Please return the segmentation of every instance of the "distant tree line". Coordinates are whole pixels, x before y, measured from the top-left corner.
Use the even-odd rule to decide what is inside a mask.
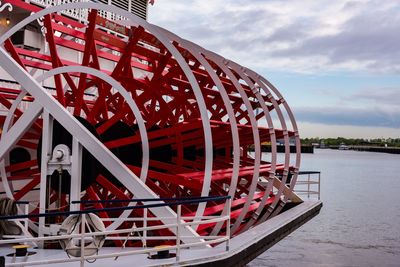
[[[310,145],[318,143],[320,145],[322,141],[326,146],[337,146],[341,144],[350,145],[355,145],[376,146],[385,146],[385,143],[387,146],[394,147],[400,147],[400,138],[376,138],[372,139],[352,138],[346,138],[342,137],[332,138],[322,138],[317,137],[313,138],[305,138],[301,139],[301,143],[304,145]]]

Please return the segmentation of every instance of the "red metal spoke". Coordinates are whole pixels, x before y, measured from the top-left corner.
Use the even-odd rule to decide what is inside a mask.
[[[192,131],[201,127],[201,121],[195,121],[191,123],[185,123],[179,124],[173,127],[166,128],[153,131],[148,133],[148,136],[150,144],[153,144],[153,147],[174,143],[175,141],[170,139],[169,136],[172,136],[181,131],[184,132],[188,131]],[[112,141],[105,142],[105,145],[110,149],[128,145],[136,143],[141,141],[139,134],[134,136],[117,139]],[[158,139],[161,138],[163,139],[158,141],[153,141],[153,139]]]
[[[118,62],[111,75],[114,78],[118,79],[122,75],[129,78],[133,78],[131,63],[132,52],[134,49],[141,35],[144,31],[143,27],[138,27],[133,29],[132,33],[132,37],[130,38],[129,42],[126,47],[124,52],[120,58]],[[105,104],[105,98],[110,95],[111,89],[111,85],[103,85],[99,90],[100,95],[99,96],[89,117],[92,121],[93,119],[98,112],[101,107]],[[91,17],[92,21],[96,19]],[[102,129],[106,129],[106,125]],[[125,111],[128,107],[124,108]],[[83,61],[83,64],[87,62]],[[93,28],[94,31],[94,25]],[[97,54],[96,57],[97,60]],[[98,66],[98,61],[97,64]]]
[[[52,64],[53,68],[56,68],[60,66],[59,63],[59,58],[54,38],[54,32],[52,26],[51,18],[49,14],[44,17],[44,24],[46,28],[46,39],[48,43],[49,49],[52,56]],[[64,106],[65,106],[65,101],[63,89],[62,85],[61,76],[59,75],[55,75],[54,78],[55,83],[56,87],[56,92],[58,101]]]
[[[108,108],[106,102],[106,97],[110,94],[110,90],[106,92],[106,87],[103,82],[97,79],[95,79],[95,83],[98,89],[98,96],[88,116],[88,121],[92,122],[93,123],[96,121],[108,120],[109,119],[108,114]],[[101,120],[100,117],[100,113],[103,117]]]
[[[97,201],[101,200],[101,199],[95,191],[91,185],[90,187],[88,187],[86,191],[88,198],[88,200],[93,200]],[[104,209],[103,204],[99,202],[96,202],[93,204],[96,209]],[[99,212],[100,217],[109,219],[110,218],[106,212],[102,211]],[[110,221],[106,221],[104,222],[106,226],[110,225],[111,223]]]
[[[33,160],[27,161],[19,163],[11,164],[13,165],[6,166],[5,170],[8,172],[14,172],[22,170],[36,166],[37,166],[37,160],[35,159]]]
[[[0,104],[4,105],[7,109],[10,109],[12,106],[12,102],[5,98],[3,94],[0,94]],[[41,125],[36,122],[34,124],[33,122],[32,128],[35,132],[40,133],[41,133]],[[15,111],[15,118],[16,120],[24,113],[19,109],[17,108]]]
[[[119,112],[115,114],[101,125],[100,126],[96,128],[97,133],[101,135],[121,119],[126,116],[130,109],[128,105],[124,105],[124,107],[118,111]]]
[[[10,54],[13,59],[22,67],[26,70],[26,66],[25,65],[22,61],[20,57],[16,51],[15,48],[10,39],[7,39],[4,43],[4,47]]]
[[[105,189],[106,187],[108,191],[112,193],[119,199],[124,200],[128,200],[129,198],[128,196],[123,193],[125,192],[123,192],[111,182],[101,175],[99,175],[97,179],[96,178],[97,183],[104,187]]]
[[[40,170],[37,168],[33,168],[33,169],[22,171],[19,172],[15,174],[11,174],[11,176],[9,176],[8,175],[7,180],[11,181],[18,180],[27,180],[32,178],[32,177],[40,174]]]
[[[39,144],[32,142],[26,141],[21,139],[21,141],[20,139],[17,143],[17,145],[32,149],[37,149],[37,145]]]
[[[36,186],[40,184],[40,176],[37,176],[33,178],[31,182],[30,182],[22,188],[16,193],[14,194],[14,198],[15,200],[19,200],[28,193],[32,191]]]
[[[114,78],[118,78],[124,70],[124,68],[129,68],[132,72],[130,63],[131,61],[132,53],[136,46],[136,45],[144,31],[143,27],[139,26],[140,27],[134,27],[132,31],[132,34],[127,45],[126,46],[123,53],[113,71],[111,75]]]
[[[85,37],[85,45],[82,62],[81,66],[90,66],[90,61],[92,54],[92,49],[95,49],[95,45],[93,35],[95,27],[95,22],[97,14],[97,10],[92,9],[90,12],[88,18],[88,26],[86,30]],[[80,116],[81,111],[83,102],[84,92],[86,87],[86,83],[87,73],[81,73],[79,78],[79,82],[77,90],[75,94],[75,99],[74,116]]]

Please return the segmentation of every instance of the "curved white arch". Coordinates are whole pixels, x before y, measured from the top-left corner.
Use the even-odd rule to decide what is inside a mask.
[[[246,107],[249,117],[252,130],[253,137],[255,149],[255,153],[254,170],[251,183],[249,187],[249,192],[247,196],[247,199],[238,217],[233,225],[231,229],[233,235],[239,227],[243,219],[246,214],[253,199],[258,181],[261,157],[261,146],[259,133],[254,113],[250,102],[247,95],[244,91],[239,82],[234,75],[227,66],[229,61],[211,51],[203,49],[202,53],[206,54],[206,57],[215,63],[229,78],[236,89],[240,95]]]
[[[81,66],[65,66],[63,67],[55,68],[41,75],[36,79],[39,83],[53,76],[60,74],[73,72],[89,74],[98,78],[102,79],[118,91],[125,99],[134,114],[137,121],[142,142],[143,157],[142,162],[142,167],[140,179],[144,182],[146,181],[147,174],[149,162],[149,146],[146,128],[142,117],[140,111],[138,107],[127,90],[119,83],[116,80],[102,72],[92,68]],[[114,230],[123,222],[119,221],[115,221],[106,228],[110,230]],[[5,129],[9,129],[11,125],[9,117],[10,117],[14,114],[9,111],[7,118],[7,124],[5,124]],[[6,191],[12,194],[7,197],[13,198],[13,196],[10,189],[7,181],[7,177],[2,177],[7,182],[3,185],[7,187]],[[120,216],[123,218],[127,218],[131,212],[127,210]],[[26,91],[21,92],[17,99],[22,99],[26,95]],[[12,110],[16,111],[15,110],[19,102],[13,102]],[[134,205],[133,201],[132,203],[127,204],[130,206]]]
[[[142,117],[139,109],[135,102],[127,90],[119,83],[115,79],[100,71],[92,68],[81,66],[65,66],[57,68],[51,70],[38,77],[38,82],[40,82],[58,74],[68,73],[72,72],[85,73],[99,78],[106,82],[119,92],[122,95],[134,114],[135,118],[136,118],[142,143],[142,166],[140,178],[145,184],[146,181],[148,168],[149,166],[149,145],[147,133],[144,121]],[[123,221],[116,221],[111,224],[107,226],[107,230],[115,230]],[[132,211],[125,210],[120,217],[127,218]],[[134,202],[130,202],[127,206],[132,206],[136,204]],[[122,182],[124,185],[124,181],[119,181]],[[132,189],[129,190],[133,193]]]
[[[282,112],[279,106],[279,104],[267,88],[264,83],[260,82],[259,77],[262,77],[253,71],[246,69],[245,71],[260,87],[266,94],[268,99],[272,102],[274,107],[279,107],[276,110],[278,116],[281,123],[282,128],[284,136],[285,153],[285,157],[283,174],[282,181],[274,200],[267,212],[261,217],[260,222],[265,221],[271,215],[275,208],[279,203],[282,208],[285,203],[281,201],[281,195],[283,194],[285,199],[284,190],[289,172],[290,162],[290,143],[286,123]]]
[[[143,155],[142,162],[142,168],[140,178],[143,182],[146,182],[147,174],[149,163],[149,143],[146,129],[144,121],[140,111],[138,107],[128,91],[117,81],[113,78],[105,73],[93,68],[82,66],[66,66],[62,67],[56,68],[45,73],[38,77],[38,83],[51,77],[59,74],[75,72],[89,74],[99,78],[106,82],[118,91],[124,98],[127,103],[131,109],[137,121],[137,122],[142,143],[142,151]]]
[[[9,115],[14,114],[18,106],[18,103],[22,101],[22,99],[26,96],[27,92],[23,89],[22,88],[21,92],[14,101],[8,112],[7,116],[3,125],[3,134],[7,134],[8,131],[11,125],[13,118],[14,117]],[[5,173],[5,166],[10,163],[8,162],[9,160],[7,156],[6,158],[2,159],[2,164],[0,165],[0,169],[4,169],[2,172],[1,170],[0,176],[4,182],[3,181],[3,186],[7,196],[12,199],[13,199],[12,192],[12,190],[9,183],[6,172]]]
[[[287,102],[277,88],[273,85],[266,79],[262,76],[259,75],[259,80],[270,88],[279,98],[283,104],[284,107],[289,117],[289,119],[292,125],[295,137],[296,155],[295,165],[294,170],[294,174],[291,181],[290,186],[291,190],[293,190],[297,180],[299,168],[301,163],[301,145],[300,136],[298,131],[298,127],[293,113],[290,108]],[[286,195],[283,197],[285,197],[284,201],[285,201],[290,197]]]
[[[273,183],[272,179],[275,177],[276,166],[277,160],[277,147],[276,136],[274,127],[270,112],[263,99],[260,93],[256,88],[254,83],[247,77],[242,66],[233,61],[229,61],[228,66],[234,70],[247,84],[251,89],[252,87],[252,92],[256,97],[262,108],[269,127],[269,133],[271,137],[271,169],[269,173],[268,182],[265,192],[262,198],[258,207],[250,219],[240,231],[245,231],[251,227],[258,219],[260,214],[264,208],[264,206],[269,197],[269,193],[273,188]],[[278,106],[274,108],[279,108]]]
[[[236,119],[233,108],[228,95],[221,81],[211,66],[201,53],[205,49],[187,40],[183,39],[172,33],[162,28],[158,28],[166,35],[171,39],[178,40],[180,45],[189,51],[196,59],[205,69],[209,74],[211,78],[216,86],[223,100],[228,116],[230,124],[233,144],[233,168],[231,180],[229,190],[227,195],[231,196],[233,198],[236,191],[238,181],[240,162],[240,146],[238,129]],[[219,223],[215,226],[214,231],[219,231],[223,224],[224,223]],[[227,201],[221,214],[226,214],[228,207],[228,203]],[[202,214],[196,214],[196,216],[202,216]]]

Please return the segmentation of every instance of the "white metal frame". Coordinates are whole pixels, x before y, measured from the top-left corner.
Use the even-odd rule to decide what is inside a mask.
[[[304,173],[299,173],[298,176],[296,183],[293,190],[296,194],[300,195],[305,196],[309,199],[314,198],[312,197],[317,196],[317,199],[320,200],[321,180],[321,173],[319,172],[306,172]]]
[[[33,14],[16,25],[0,38],[1,44],[19,29],[31,22],[49,13],[72,11],[86,12],[90,8],[103,10],[117,14],[129,20],[124,22],[125,26],[135,26],[140,25],[153,34],[168,50],[176,60],[185,74],[191,86],[199,108],[205,139],[205,153],[204,180],[201,195],[208,196],[211,180],[213,154],[211,127],[207,110],[201,90],[189,66],[172,41],[177,40],[201,63],[210,76],[220,93],[227,111],[231,128],[234,154],[233,171],[230,188],[228,194],[233,196],[236,189],[240,160],[240,142],[234,112],[228,96],[219,78],[209,64],[206,58],[214,62],[231,80],[246,106],[253,132],[253,138],[255,145],[255,158],[254,171],[247,198],[242,211],[232,227],[233,232],[238,229],[251,204],[258,183],[261,155],[261,147],[257,121],[248,97],[256,97],[264,112],[270,131],[272,146],[271,164],[272,168],[268,180],[273,179],[276,166],[276,138],[273,123],[267,106],[264,102],[261,94],[258,89],[263,90],[272,104],[281,124],[284,133],[285,155],[282,183],[274,201],[270,206],[268,212],[259,220],[263,221],[279,212],[290,196],[286,193],[285,183],[289,174],[290,158],[290,146],[287,126],[280,106],[283,106],[288,115],[295,133],[296,149],[296,158],[295,169],[290,188],[296,183],[300,160],[300,141],[295,120],[289,107],[277,89],[270,84],[267,80],[253,71],[247,69],[212,52],[208,51],[165,30],[149,23],[128,12],[115,7],[97,3],[80,2],[50,7]],[[144,184],[147,174],[148,166],[148,144],[146,131],[143,124],[139,123],[140,134],[142,139],[143,151],[143,163],[140,183],[135,175],[99,142],[67,112],[47,94],[33,78],[14,62],[3,49],[0,49],[0,59],[6,70],[25,88],[29,88],[29,92],[35,99],[29,110],[34,112],[23,116],[2,137],[0,149],[0,159],[29,127],[32,122],[42,113],[49,117],[49,124],[53,117],[65,124],[74,137],[74,146],[79,148],[83,146],[108,168],[114,176],[123,181],[124,185],[138,197],[143,198],[149,198],[154,197],[154,193]],[[125,92],[124,96],[136,117],[141,119],[140,112],[129,94],[113,79],[92,69],[80,66],[69,66],[49,71],[45,76],[49,77],[64,72],[80,72],[91,73],[110,83],[121,92]],[[240,78],[245,81],[252,91],[248,96],[231,70],[239,74]],[[265,193],[259,207],[255,212],[255,219],[257,219],[269,194]],[[205,203],[198,205],[196,216],[200,217],[204,213]],[[175,214],[167,209],[164,214],[160,213],[159,216]],[[265,192],[269,192],[272,188],[272,183],[268,183]],[[73,168],[75,174],[79,173],[79,165]],[[219,232],[221,224],[218,224],[213,233]],[[251,220],[244,228],[249,228],[255,220]],[[198,235],[191,229],[185,229],[193,235]],[[48,145],[43,144],[43,151],[48,151]],[[56,2],[47,0],[38,1],[34,2]],[[79,159],[79,153],[72,156]],[[6,193],[12,195],[9,187]],[[275,94],[279,99],[275,99],[271,92]],[[45,133],[50,139],[51,133]],[[228,211],[225,205],[224,212]],[[48,159],[43,158],[43,163]],[[60,0],[56,3],[64,3]]]
[[[4,69],[19,81],[24,88],[30,88],[27,90],[35,99],[36,105],[32,105],[31,108],[36,108],[36,112],[25,112],[8,133],[3,136],[0,142],[1,151],[0,156],[0,160],[8,150],[29,127],[28,127],[40,113],[42,108],[38,102],[58,121],[62,122],[65,127],[74,137],[79,138],[79,142],[120,181],[123,181],[125,186],[130,190],[139,198],[158,198],[155,194],[110,151],[82,125],[59,103],[44,89],[20,66],[0,47],[0,60]],[[164,209],[155,209],[154,212],[158,217],[176,216],[175,212],[166,206]],[[183,230],[187,236],[198,236],[198,234],[190,228],[186,226]],[[96,74],[94,70],[90,69],[88,73]],[[111,81],[111,77],[108,76],[103,79]],[[17,131],[19,134],[12,135],[12,131]],[[28,116],[29,122],[23,119]],[[24,123],[21,128],[20,123]]]
[[[73,136],[79,136],[81,144],[107,168],[116,177],[121,180],[128,180],[126,185],[138,198],[153,198],[157,196],[142,182],[138,182],[135,175],[117,158],[96,139],[95,139],[89,131],[85,128],[57,102],[27,73],[2,49],[0,49],[0,58],[4,69],[17,80],[25,88],[29,88],[28,92],[44,107],[59,121],[63,123]],[[109,6],[97,3],[79,2],[50,7],[33,14],[21,21],[0,37],[0,43],[4,43],[9,37],[21,28],[33,21],[45,15],[70,9],[100,9],[109,11],[118,14],[129,19],[128,23],[141,26],[153,33],[175,58],[190,83],[198,105],[202,122],[205,139],[205,154],[206,158],[205,163],[205,172],[202,192],[201,196],[208,196],[211,181],[212,161],[212,141],[211,128],[204,100],[199,86],[190,68],[180,53],[166,37],[153,25],[126,11],[120,9],[114,6]],[[206,205],[203,203],[198,206],[197,214],[203,214]],[[198,235],[195,231],[191,229],[185,228],[188,235]],[[0,158],[1,160],[7,150],[1,151]],[[170,213],[174,211],[166,209],[165,207],[164,212]],[[26,132],[28,127],[23,127]],[[14,138],[15,143],[18,140]],[[4,139],[2,136],[2,144]]]
[[[239,227],[242,222],[242,220],[247,213],[250,205],[253,199],[258,181],[261,161],[261,145],[257,121],[254,114],[252,106],[249,100],[249,96],[245,93],[239,82],[231,71],[228,67],[229,61],[214,53],[207,50],[203,50],[204,54],[214,62],[227,76],[231,80],[237,91],[240,95],[246,107],[249,116],[250,122],[252,129],[254,145],[255,149],[254,170],[251,183],[249,189],[246,202],[240,214],[231,229],[233,234]]]
[[[233,167],[232,174],[228,195],[233,198],[235,193],[238,180],[239,171],[240,163],[240,149],[239,136],[237,124],[233,108],[228,95],[220,79],[205,58],[202,53],[204,49],[203,48],[172,33],[160,27],[157,28],[171,40],[178,40],[180,44],[188,50],[192,55],[205,69],[207,71],[218,90],[221,96],[228,115],[230,125],[231,129],[233,148]],[[220,230],[222,224],[217,224],[213,232]],[[227,204],[222,211],[223,214],[227,212]],[[203,215],[197,212],[196,216],[201,216]]]

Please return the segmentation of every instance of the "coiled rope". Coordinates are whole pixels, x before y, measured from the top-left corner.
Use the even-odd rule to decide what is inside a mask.
[[[17,205],[15,201],[15,200],[8,198],[1,198],[0,201],[0,216],[6,216],[17,215],[18,211]],[[22,231],[20,227],[18,227],[16,223],[11,221],[5,220],[0,220],[0,238],[2,238],[4,234],[5,235],[21,235]]]

